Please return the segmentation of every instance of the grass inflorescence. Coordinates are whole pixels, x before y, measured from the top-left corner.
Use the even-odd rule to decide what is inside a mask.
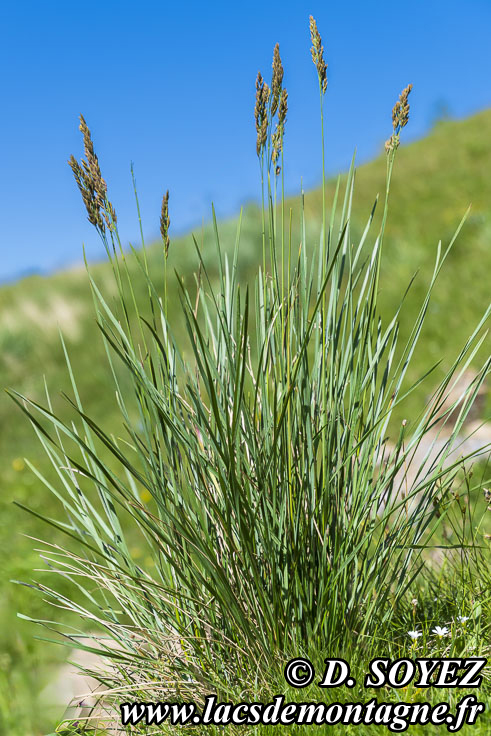
[[[400,130],[407,125],[409,118],[409,105],[408,98],[412,88],[412,84],[409,84],[401,93],[398,100],[394,106],[392,113],[393,135],[386,141],[385,148],[388,154],[400,145]]]
[[[72,154],[68,162],[72,170],[78,187],[81,193],[87,212],[89,222],[97,228],[100,233],[104,233],[105,223],[110,230],[115,228],[117,221],[115,210],[107,198],[107,185],[102,176],[97,156],[94,150],[91,134],[83,115],[80,115],[80,124],[79,128],[83,135],[86,160],[82,160],[80,165]]]

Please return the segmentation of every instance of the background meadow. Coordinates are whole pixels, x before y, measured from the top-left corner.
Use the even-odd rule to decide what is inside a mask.
[[[66,158],[82,153],[76,118],[82,110],[91,128],[125,245],[141,243],[129,164],[134,159],[150,272],[157,282],[163,277],[162,243],[156,243],[162,193],[170,188],[171,240],[167,272],[177,269],[191,290],[198,264],[190,233],[192,229],[214,277],[214,237],[209,203],[215,201],[223,250],[232,252],[239,206],[244,205],[240,251],[240,280],[251,282],[262,255],[262,230],[253,110],[257,67],[269,78],[273,44],[280,43],[290,104],[285,139],[286,206],[292,213],[292,243],[300,243],[300,180],[303,176],[307,246],[313,249],[322,224],[320,138],[315,69],[309,56],[308,14],[314,12],[323,36],[329,81],[325,103],[327,171],[346,173],[356,144],[359,162],[351,226],[354,241],[360,237],[376,194],[385,192],[386,159],[382,144],[391,132],[391,109],[402,87],[412,80],[411,117],[393,175],[378,304],[382,315],[392,315],[410,278],[419,271],[401,318],[401,338],[405,340],[428,285],[439,239],[447,245],[470,203],[471,211],[439,279],[408,379],[414,381],[439,359],[434,381],[442,378],[488,305],[491,226],[491,115],[483,61],[487,46],[476,37],[486,29],[487,4],[475,2],[463,19],[457,4],[415,5],[410,17],[394,15],[391,4],[380,3],[370,15],[361,3],[337,13],[295,4],[248,7],[243,17],[231,17],[219,3],[208,9],[192,5],[184,20],[178,12],[144,3],[138,16],[129,4],[107,4],[96,14],[89,4],[80,13],[49,3],[42,27],[34,5],[17,9],[4,10],[7,32],[3,52],[16,58],[15,73],[6,83],[13,110],[3,123],[12,145],[4,160],[9,174],[5,179],[0,301],[0,374],[3,385],[42,402],[47,380],[55,412],[67,420],[71,413],[60,392],[71,390],[58,330],[63,333],[87,414],[108,427],[121,424],[94,310],[87,275],[80,263],[83,241],[97,284],[115,297],[112,273],[95,233],[87,222]],[[25,458],[50,477],[39,441],[6,394],[0,401],[2,568],[0,730],[7,734],[45,734],[61,718],[64,709],[50,690],[67,652],[33,637],[40,629],[16,616],[18,610],[31,617],[50,618],[48,606],[29,587],[10,584],[11,579],[29,582],[42,562],[31,537],[47,538],[47,527],[12,504],[13,499],[46,516],[60,518],[60,506],[26,465]],[[399,637],[424,616],[430,628],[475,608],[475,590],[469,580],[447,596],[430,580],[410,593],[421,608],[401,607]],[[434,385],[433,378],[420,386],[394,415],[394,426],[419,415]],[[183,328],[176,280],[169,275],[170,319]],[[136,296],[143,299],[148,286],[135,263],[128,261]],[[130,533],[131,555],[144,565],[146,550]],[[471,636],[489,637],[489,620],[475,620]],[[485,389],[475,421],[489,417],[489,388]],[[487,506],[476,494],[475,528]],[[475,369],[490,352],[488,337],[474,363]],[[335,180],[327,180],[327,202],[333,201]],[[43,571],[35,579],[50,585],[53,577]],[[479,464],[478,476],[490,477],[486,463]],[[485,516],[478,534],[490,533]],[[25,271],[42,271],[18,279]],[[444,534],[453,535],[450,520]]]

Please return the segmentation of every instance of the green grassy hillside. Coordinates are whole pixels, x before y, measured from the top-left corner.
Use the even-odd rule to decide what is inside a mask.
[[[439,240],[446,246],[470,204],[472,208],[436,289],[411,380],[441,358],[443,371],[453,359],[489,302],[491,257],[491,109],[464,121],[440,122],[426,138],[399,149],[392,185],[381,287],[382,312],[393,313],[414,273],[420,269],[404,308],[410,316],[419,307],[429,279]],[[63,332],[87,413],[111,428],[117,413],[102,343],[96,324],[88,282],[83,266],[47,277],[33,276],[0,289],[0,384],[42,401],[45,375],[57,413],[70,416],[61,392],[70,390],[58,329]],[[4,573],[0,588],[2,670],[12,672],[11,684],[0,680],[0,724],[11,734],[21,723],[19,733],[41,733],[51,725],[37,714],[32,720],[41,730],[33,732],[29,713],[22,714],[21,698],[34,697],[49,672],[49,658],[62,654],[44,643],[41,651],[32,639],[34,628],[16,618],[16,611],[50,618],[42,600],[25,587],[10,585],[11,577],[29,582],[33,568],[41,567],[33,541],[21,535],[49,537],[51,533],[46,527],[11,503],[16,500],[48,516],[60,513],[23,460],[27,457],[44,472],[42,450],[30,426],[5,393],[0,398],[0,461],[2,537],[0,543],[0,566]],[[352,238],[362,231],[377,192],[385,191],[386,154],[357,170]],[[241,234],[241,276],[246,281],[262,256],[260,209],[250,205],[244,211]],[[191,236],[172,241],[168,265],[191,283],[197,260]],[[306,247],[314,247],[320,230],[321,194],[315,190],[305,195]],[[300,198],[287,200],[286,223],[292,210],[292,245],[295,253],[300,245]],[[430,380],[408,402],[403,413],[409,420],[420,411],[431,388]],[[90,269],[107,294],[113,287],[110,266],[101,262]],[[237,222],[231,221],[218,225],[224,251],[233,249]],[[149,248],[149,264],[154,275],[163,268],[160,244]],[[195,234],[206,255],[211,253],[213,236],[211,226]],[[178,328],[180,315],[176,284],[169,296]],[[146,285],[133,262],[137,295],[144,298]],[[327,194],[330,207],[336,183],[330,181]],[[407,329],[403,313],[401,319],[402,338]],[[32,702],[33,714],[42,705]],[[482,349],[490,353],[489,340]],[[48,573],[41,574],[48,584]]]

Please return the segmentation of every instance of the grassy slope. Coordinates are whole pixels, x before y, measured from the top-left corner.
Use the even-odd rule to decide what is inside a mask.
[[[447,245],[468,205],[472,204],[471,213],[446,266],[433,301],[419,356],[412,377],[442,357],[446,366],[471,331],[489,300],[489,277],[491,270],[491,109],[464,121],[440,123],[427,138],[400,149],[393,181],[382,281],[382,306],[393,311],[414,271],[422,270],[408,298],[407,311],[411,316],[420,302],[440,238]],[[65,334],[87,411],[110,424],[115,408],[102,346],[95,323],[85,270],[74,269],[45,278],[35,276],[0,289],[0,380],[3,387],[10,386],[42,400],[44,373],[53,394],[53,402],[59,411],[64,405],[58,391],[69,387],[58,335],[58,323]],[[14,498],[48,515],[57,515],[55,501],[48,499],[22,461],[26,455],[39,467],[44,461],[31,428],[5,394],[0,397],[1,515],[4,531],[0,544],[0,563],[6,578],[30,579],[32,567],[40,566],[31,541],[19,536],[21,532],[43,537],[47,530],[10,503]],[[33,614],[42,610],[42,602],[27,589],[2,582],[0,598],[4,604],[0,614],[1,634],[0,646],[22,670],[32,659],[29,625],[15,620],[15,610]],[[360,232],[377,192],[384,191],[385,155],[359,169],[356,179],[353,236]],[[245,278],[261,258],[261,217],[254,206],[245,210],[241,242],[242,264]],[[169,265],[190,276],[195,267],[194,249],[190,236],[172,244]],[[316,190],[306,195],[307,245],[311,245],[319,235],[321,194]],[[288,201],[293,210],[293,249],[298,248],[300,211],[298,197]],[[228,222],[219,227],[224,249],[234,246],[235,222]],[[111,278],[106,263],[92,268],[99,281],[110,288]],[[429,386],[421,391],[406,407],[409,417],[420,409]],[[158,247],[149,252],[153,268],[162,268]],[[203,232],[205,253],[212,245],[211,227]],[[402,335],[408,329],[402,317]],[[328,186],[328,203],[334,187]],[[141,278],[141,293],[146,288]]]

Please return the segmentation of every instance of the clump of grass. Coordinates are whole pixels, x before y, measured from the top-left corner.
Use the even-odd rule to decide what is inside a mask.
[[[441,501],[449,497],[463,460],[448,460],[474,399],[491,365],[489,360],[443,419],[454,422],[441,450],[409,475],[416,451],[441,418],[446,396],[479,348],[489,308],[419,418],[401,425],[388,445],[392,414],[415,388],[403,382],[422,329],[434,285],[461,225],[445,251],[438,247],[433,275],[406,345],[398,346],[398,311],[384,322],[377,308],[384,228],[387,216],[391,176],[401,130],[407,124],[409,85],[395,105],[381,228],[371,232],[376,201],[358,243],[351,241],[350,221],[354,190],[354,163],[349,171],[343,203],[338,207],[339,185],[328,220],[323,196],[323,228],[313,257],[307,257],[305,220],[301,244],[286,238],[283,209],[278,229],[269,171],[282,152],[287,99],[279,47],[275,47],[271,88],[258,73],[256,84],[256,143],[264,190],[263,161],[268,161],[267,213],[263,196],[263,265],[258,267],[254,296],[239,283],[240,221],[231,265],[224,253],[215,222],[217,281],[195,242],[199,275],[194,296],[179,282],[188,340],[174,334],[157,280],[149,272],[145,252],[133,252],[148,286],[148,305],[136,300],[126,259],[115,255],[119,237],[115,216],[107,234],[99,212],[110,212],[86,126],[83,131],[88,163],[71,165],[91,219],[101,236],[114,270],[120,306],[111,306],[89,272],[98,323],[104,340],[125,436],[94,422],[85,412],[68,355],[67,360],[73,391],[74,423],[63,423],[52,411],[49,394],[46,407],[14,393],[14,398],[31,420],[58,477],[57,486],[36,475],[62,501],[69,521],[46,520],[75,544],[71,550],[48,544],[44,553],[54,572],[72,580],[80,598],[70,598],[44,585],[37,586],[51,603],[74,612],[96,631],[93,649],[110,662],[98,677],[109,689],[103,701],[198,699],[213,690],[233,700],[256,696],[277,686],[285,661],[292,655],[309,655],[315,662],[338,653],[369,658],[376,642],[389,637],[397,606],[404,601],[424,563],[423,555],[442,522]],[[322,106],[327,80],[320,35],[311,17],[312,54],[318,75]],[[169,252],[168,193],[162,204],[161,227],[166,263]],[[80,632],[66,630],[62,634],[68,645],[77,645]],[[134,538],[144,550],[145,565],[131,551]],[[267,264],[264,245],[267,236],[271,248]]]

